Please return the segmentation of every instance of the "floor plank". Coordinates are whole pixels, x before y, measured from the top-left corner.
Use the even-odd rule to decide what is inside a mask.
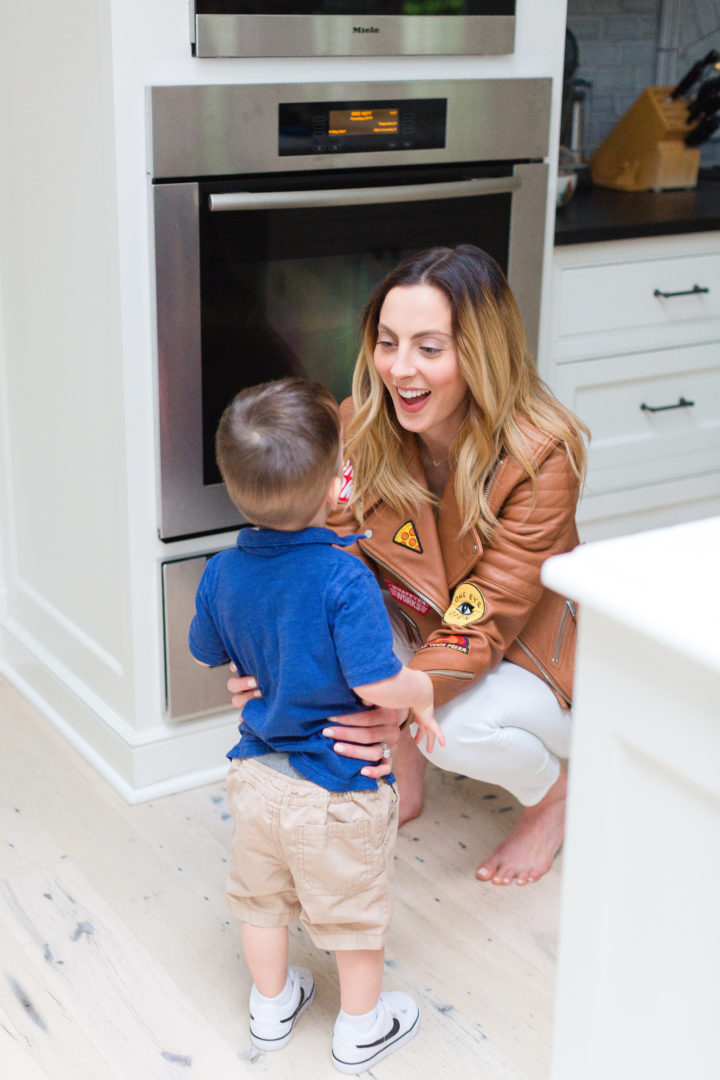
[[[210,1028],[163,969],[130,933],[75,865],[65,861],[49,871],[37,871],[4,881],[0,889],[1,918],[26,955],[23,970],[43,971],[43,982],[58,1009],[63,1010],[87,1036],[111,1076],[141,1076],[161,1080],[177,1075],[177,1066],[184,1066],[184,1075],[208,1080],[238,1070],[236,1056],[217,1031]],[[58,1027],[33,1004],[36,1026],[50,1039]],[[75,1070],[75,1060],[68,1053],[68,1076]]]

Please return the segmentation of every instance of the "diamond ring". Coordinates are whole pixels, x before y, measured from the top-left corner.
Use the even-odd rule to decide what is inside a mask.
[[[387,744],[383,742],[382,747],[382,759],[389,759],[391,756],[391,751]]]

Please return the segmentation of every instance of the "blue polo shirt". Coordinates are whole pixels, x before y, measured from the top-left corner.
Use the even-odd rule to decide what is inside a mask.
[[[321,734],[329,718],[366,709],[350,687],[384,680],[398,673],[402,665],[393,652],[391,629],[379,587],[370,570],[355,556],[337,548],[352,544],[358,536],[341,538],[329,528],[309,528],[294,532],[245,527],[238,534],[237,546],[209,558],[196,595],[196,613],[189,631],[190,652],[199,660],[213,666],[232,660],[241,674],[254,674],[263,695],[244,706],[239,741],[227,757],[248,757],[285,750],[293,767],[306,778],[331,791],[375,789],[378,782],[359,773],[367,761],[341,757],[332,750],[332,741]]]

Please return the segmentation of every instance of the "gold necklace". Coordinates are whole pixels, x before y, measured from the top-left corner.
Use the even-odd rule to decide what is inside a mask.
[[[426,445],[421,439],[420,441],[421,454],[436,468],[438,468],[447,462],[450,456],[449,452],[442,458],[438,461],[436,461]]]

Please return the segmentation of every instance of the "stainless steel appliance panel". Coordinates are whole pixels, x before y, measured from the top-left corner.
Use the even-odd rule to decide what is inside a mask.
[[[447,99],[447,138],[444,148],[353,153],[352,167],[422,164],[474,161],[513,161],[544,158],[548,153],[551,83],[549,78],[524,79],[307,84],[300,87],[280,84],[248,85],[157,86],[150,89],[151,133],[151,170],[153,179],[232,175],[270,172],[321,171],[348,168],[347,155],[327,153],[280,158],[278,151],[278,105],[296,100],[324,102],[377,100],[404,101],[438,98]]]
[[[515,15],[469,16],[375,16],[371,17],[332,15],[215,15],[196,15],[194,53],[199,57],[397,56],[448,55],[503,55],[514,51]]]
[[[217,668],[202,667],[193,659],[188,647],[188,630],[195,611],[195,595],[207,561],[206,555],[165,562],[162,567],[163,606],[165,635],[166,689],[166,704],[168,717],[175,721],[188,720],[214,712],[230,712],[232,708],[226,684],[230,674],[227,664]]]

